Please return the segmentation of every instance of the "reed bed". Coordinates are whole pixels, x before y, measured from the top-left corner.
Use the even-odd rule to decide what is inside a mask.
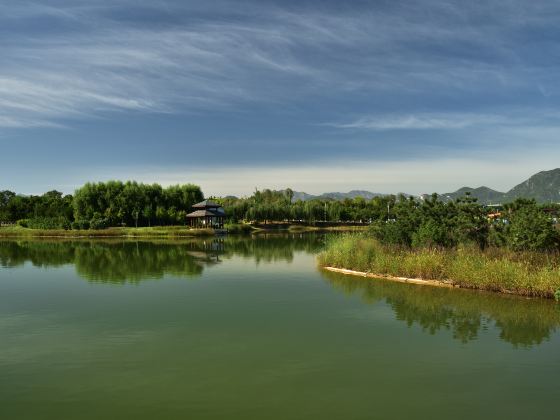
[[[417,249],[382,245],[376,240],[363,235],[345,235],[329,239],[324,250],[318,257],[319,265],[353,270],[383,276],[404,277],[448,282],[459,287],[477,289],[535,297],[553,298],[560,288],[560,255],[556,253],[516,252],[500,248],[494,248],[482,251],[475,247],[462,246],[456,249],[423,248]]]
[[[96,230],[95,229],[81,230],[47,229],[34,229],[19,227],[4,227],[0,228],[0,237],[68,237],[72,238],[81,237],[144,237],[167,238],[182,237],[205,236],[212,236],[216,233],[211,229],[193,229],[183,226],[144,227],[135,228],[131,227],[114,227]]]

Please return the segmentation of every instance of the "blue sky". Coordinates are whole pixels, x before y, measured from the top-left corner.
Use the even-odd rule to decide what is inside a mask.
[[[312,193],[365,189],[376,192],[448,192],[466,185],[508,189],[535,172],[560,166],[560,2],[554,1],[348,1],[163,1],[102,0],[0,1],[0,188],[36,194],[55,188],[69,193],[87,180],[128,179],[166,184],[189,182],[199,183],[207,195],[249,194],[256,188],[291,188]]]

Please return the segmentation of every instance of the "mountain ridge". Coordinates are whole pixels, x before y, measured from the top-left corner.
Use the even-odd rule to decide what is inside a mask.
[[[518,198],[534,199],[539,203],[560,203],[560,168],[538,172],[526,180],[515,186],[507,192],[503,192],[484,186],[474,188],[470,187],[463,187],[453,192],[438,195],[443,201],[451,201],[468,193],[473,197],[478,199],[483,204],[501,204],[513,201]],[[317,195],[294,191],[293,201],[301,200],[304,201],[315,199],[330,199],[339,201],[348,198],[355,198],[359,196],[369,200],[375,197],[387,196],[394,194],[376,193],[365,190],[352,190],[348,192],[329,192]],[[421,199],[430,195],[420,195]]]

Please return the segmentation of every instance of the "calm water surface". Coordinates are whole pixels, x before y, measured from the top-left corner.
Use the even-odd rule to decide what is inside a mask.
[[[464,291],[397,284],[320,272],[313,260],[323,241],[318,235],[165,242],[81,241],[0,241],[0,419],[410,419],[498,419],[557,418],[560,407],[560,309],[552,302]]]

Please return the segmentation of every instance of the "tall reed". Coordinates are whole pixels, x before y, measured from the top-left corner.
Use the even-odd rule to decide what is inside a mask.
[[[318,257],[320,265],[354,270],[373,274],[445,281],[461,287],[512,293],[528,296],[548,297],[552,298],[560,287],[560,254],[554,253],[514,252],[506,249],[494,248],[483,251],[475,247],[462,246],[456,249],[424,248],[416,249],[382,245],[376,240],[364,235],[345,235],[328,239],[325,249]]]

